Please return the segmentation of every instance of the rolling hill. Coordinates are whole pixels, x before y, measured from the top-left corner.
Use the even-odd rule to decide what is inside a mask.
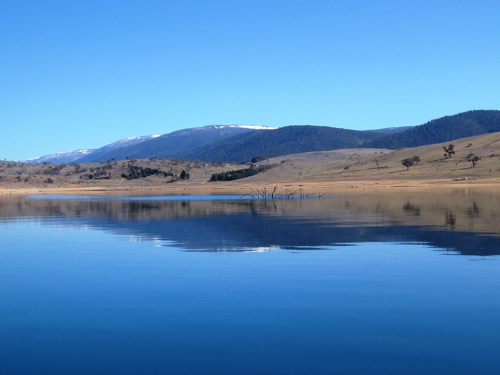
[[[399,133],[394,134],[390,134],[372,141],[364,143],[361,147],[374,148],[383,148],[394,149],[427,145],[450,141],[461,138],[491,133],[500,131],[500,111],[496,110],[475,110],[461,113],[451,116],[447,116],[430,121],[422,125],[414,127]]]

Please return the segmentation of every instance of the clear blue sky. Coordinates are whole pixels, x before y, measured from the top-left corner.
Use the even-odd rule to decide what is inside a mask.
[[[167,133],[178,129],[215,124],[259,124],[271,126],[309,124],[358,129],[368,129],[421,124],[432,119],[473,109],[500,109],[500,1],[292,1],[189,1],[91,1],[29,1],[3,0],[0,8],[0,159],[19,160],[72,149],[95,148],[128,136]]]

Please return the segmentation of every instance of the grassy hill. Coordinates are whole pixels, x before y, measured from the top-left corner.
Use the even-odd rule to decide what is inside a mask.
[[[397,150],[379,149],[349,149],[288,155],[269,159],[260,164],[276,164],[277,166],[268,172],[250,178],[247,180],[278,181],[285,181],[289,180],[309,182],[332,181],[371,181],[435,179],[437,180],[448,179],[474,178],[479,179],[500,177],[500,132],[465,138],[452,141],[455,146],[456,154],[449,158],[443,157],[443,146],[447,146],[450,142]],[[419,156],[421,161],[408,169],[402,165],[401,161],[414,156]],[[475,167],[467,159],[468,154],[474,154],[481,158]]]

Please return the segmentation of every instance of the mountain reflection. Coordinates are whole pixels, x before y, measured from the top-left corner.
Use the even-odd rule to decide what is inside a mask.
[[[51,225],[94,228],[100,230],[107,230],[131,240],[154,241],[158,244],[168,244],[189,251],[268,251],[274,249],[322,249],[327,247],[352,245],[363,242],[415,242],[455,254],[488,256],[500,254],[500,230],[496,218],[500,213],[499,194],[464,191],[444,193],[387,194],[367,196],[345,196],[268,201],[256,200],[198,200],[191,198],[180,198],[176,200],[157,198],[119,198],[91,197],[81,198],[61,197],[0,199],[0,220],[6,222],[17,220],[35,220]]]

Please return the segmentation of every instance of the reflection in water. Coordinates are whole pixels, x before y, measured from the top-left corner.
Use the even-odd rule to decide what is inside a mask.
[[[450,226],[453,230],[455,228],[456,222],[456,215],[454,215],[452,211],[446,211],[445,218],[445,224]]]
[[[500,276],[499,267],[500,231],[495,219],[499,212],[498,195],[458,192],[451,194],[401,194],[267,201],[152,198],[20,198],[0,200],[0,318],[0,374],[69,374],[76,373],[89,374],[221,374],[491,374],[498,370],[500,338]],[[451,254],[465,254],[470,256],[443,256],[430,248]]]
[[[0,201],[0,217],[4,220],[23,219],[38,220],[54,225],[84,226],[113,231],[129,238],[171,243],[183,249],[193,251],[243,251],[273,249],[308,249],[347,245],[363,242],[418,242],[432,247],[467,255],[500,255],[500,229],[495,219],[500,210],[498,195],[491,194],[455,192],[447,194],[398,194],[369,196],[345,196],[284,200],[214,200],[181,198],[177,200],[157,198],[115,198],[111,199],[91,197],[74,199],[70,197],[49,197],[23,198]]]
[[[467,210],[467,212],[470,218],[478,218],[480,215],[480,211],[481,211],[479,207],[474,200],[472,207]]]
[[[403,209],[407,214],[415,216],[420,216],[420,207],[414,205],[409,202],[407,202],[403,207]]]

